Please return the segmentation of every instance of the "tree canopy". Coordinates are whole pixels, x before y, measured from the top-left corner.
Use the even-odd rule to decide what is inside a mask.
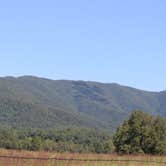
[[[117,129],[113,139],[114,144],[118,153],[124,153],[131,154],[136,153],[157,154],[166,154],[166,121],[164,118],[151,116],[141,111],[134,111],[128,120],[124,121],[124,123]]]
[[[96,130],[80,128],[56,129],[43,130],[39,129],[34,130],[34,129],[17,130],[5,128],[0,128],[0,148],[24,150],[31,150],[35,151],[39,150],[50,151],[61,152],[65,152],[92,153],[109,153],[114,151],[114,148],[111,137],[108,133],[96,131]]]

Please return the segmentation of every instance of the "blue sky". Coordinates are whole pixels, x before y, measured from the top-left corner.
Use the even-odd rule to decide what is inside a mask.
[[[142,89],[155,91],[166,90],[166,34],[166,0],[86,0],[30,0],[26,1],[18,0],[6,0],[0,2],[0,76],[5,76],[10,75],[14,76],[27,75],[33,75],[55,79],[91,80],[105,82],[116,82],[125,85],[131,86]]]

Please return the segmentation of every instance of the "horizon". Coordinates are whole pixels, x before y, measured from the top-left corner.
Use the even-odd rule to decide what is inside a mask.
[[[38,0],[34,1],[30,0],[26,2],[18,0],[14,1],[8,1],[3,1],[0,6],[0,17],[1,21],[0,32],[0,57],[1,59],[0,64],[1,68],[0,72],[0,76],[5,76],[9,75],[13,76],[32,75],[57,80],[63,79],[66,80],[78,80],[102,82],[107,83],[112,82],[149,91],[162,91],[166,89],[166,81],[165,74],[166,68],[165,64],[166,60],[166,25],[165,21],[166,15],[166,1],[156,1],[146,0],[134,1],[130,0],[126,2],[121,0],[117,1],[103,0],[105,1],[96,0],[90,1],[86,0],[81,2],[74,0],[69,1],[65,0],[59,1],[48,0],[47,2]]]
[[[118,83],[119,82],[106,82],[91,80],[81,80],[65,79],[54,79],[46,77],[39,76],[35,75],[27,75],[13,76],[9,75],[7,76],[0,76],[0,78],[13,78],[18,79],[24,77],[31,77],[40,79],[44,79],[52,81],[74,81],[78,82],[76,81],[80,82],[78,81],[85,82],[97,83],[102,84],[115,84],[121,86],[130,88],[139,90],[149,92],[155,93],[155,92],[157,93],[166,91],[166,89],[164,89],[160,91],[155,91],[143,89],[127,85]]]

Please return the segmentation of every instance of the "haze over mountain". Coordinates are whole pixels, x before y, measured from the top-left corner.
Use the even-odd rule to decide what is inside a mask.
[[[166,91],[158,92],[152,92],[140,90],[134,88],[123,86],[113,83],[108,84],[96,82],[75,81],[61,80],[53,80],[31,76],[17,77],[19,78],[11,77],[0,77],[0,125],[13,127],[16,128],[50,128],[73,127],[83,127],[103,129],[110,130],[114,130],[124,119],[128,117],[131,112],[136,109],[139,109],[154,115],[166,116]]]

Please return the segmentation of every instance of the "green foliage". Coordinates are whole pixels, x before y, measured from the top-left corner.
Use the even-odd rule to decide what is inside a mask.
[[[117,130],[114,136],[114,137],[113,141],[115,146],[118,153],[125,153],[129,154],[133,153],[137,154],[137,153],[158,154],[166,154],[166,119],[163,119],[159,117],[156,118],[149,115],[143,112],[139,111],[134,111],[131,115],[128,121],[125,121]]]
[[[159,154],[166,154],[166,120],[162,118],[159,117],[155,119],[154,124],[154,133],[155,131],[154,138],[154,145],[153,149],[154,153]]]
[[[69,81],[61,80],[57,81],[29,76],[25,76],[17,78],[11,77],[0,78],[0,125],[7,126],[18,129],[31,128],[38,128],[43,129],[54,128],[75,127],[105,129],[109,131],[115,130],[123,120],[127,118],[133,109],[140,109],[145,111],[145,112],[157,115],[166,115],[165,111],[166,109],[166,92],[156,93],[143,91],[132,88],[121,86],[117,84],[104,84],[95,82],[73,81]]]
[[[14,149],[23,150],[21,149],[27,150],[31,150],[35,151],[42,150],[48,151],[65,152],[73,152],[83,153],[87,152],[96,153],[109,153],[113,151],[114,149],[113,142],[112,144],[111,136],[107,133],[102,132],[102,133],[98,132],[95,130],[77,128],[73,128],[61,130],[54,129],[46,130],[24,130],[20,131],[12,129],[7,129],[1,128],[0,131],[0,148]]]

